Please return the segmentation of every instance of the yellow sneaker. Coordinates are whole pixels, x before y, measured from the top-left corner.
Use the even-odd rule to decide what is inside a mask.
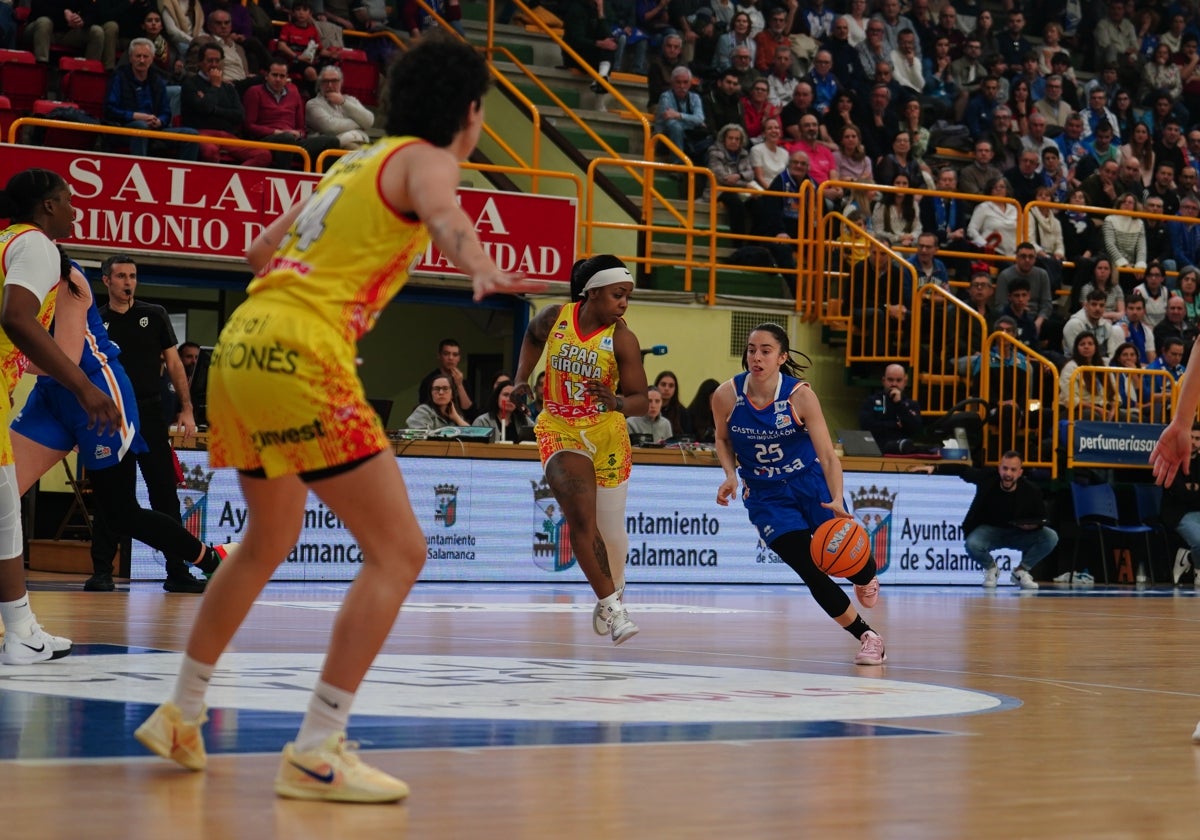
[[[281,797],[296,799],[372,803],[381,803],[398,801],[408,796],[409,788],[405,783],[362,762],[355,752],[357,743],[346,740],[344,733],[331,734],[318,749],[301,753],[295,751],[293,742],[285,745],[274,785],[275,791]]]
[[[203,710],[196,721],[185,721],[178,706],[169,701],[159,706],[155,711],[134,733],[136,739],[154,753],[174,761],[189,770],[198,771],[205,769],[207,758],[201,728],[208,718]]]

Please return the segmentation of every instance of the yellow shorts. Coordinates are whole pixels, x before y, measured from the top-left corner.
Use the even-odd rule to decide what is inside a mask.
[[[368,404],[355,369],[355,347],[326,322],[295,306],[252,298],[237,309],[223,330],[213,353],[208,386],[208,403],[210,464],[246,470],[263,470],[268,478],[322,470],[365,458],[387,448],[388,442],[377,413]]]
[[[10,430],[10,419],[13,413],[10,396],[0,394],[0,466],[6,466],[14,463],[14,458]]]
[[[592,459],[598,487],[615,487],[629,480],[631,470],[631,447],[624,416],[615,412],[605,413],[597,424],[586,427],[573,426],[543,410],[538,418],[535,429],[542,465],[546,464],[552,455],[561,451],[576,451],[588,454]]]

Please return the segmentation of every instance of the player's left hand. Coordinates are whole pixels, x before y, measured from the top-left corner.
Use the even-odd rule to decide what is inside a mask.
[[[508,294],[533,293],[545,291],[547,287],[546,281],[527,279],[524,273],[511,273],[498,270],[475,275],[472,280],[475,301],[479,301],[492,294]]]

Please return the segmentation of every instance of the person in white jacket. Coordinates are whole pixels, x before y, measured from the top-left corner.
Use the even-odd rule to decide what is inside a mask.
[[[371,140],[366,131],[374,125],[374,114],[357,99],[342,92],[343,74],[336,65],[327,65],[321,69],[318,78],[318,92],[306,105],[306,124],[311,132],[337,136],[341,149],[354,150],[368,144]]]
[[[967,230],[969,239],[982,250],[1006,256],[1014,255],[1016,248],[1016,237],[1018,210],[1015,204],[996,201],[982,201],[976,207],[972,214]],[[997,198],[1009,197],[1009,184],[1003,177],[991,179],[984,187],[985,194]]]
[[[1143,221],[1135,216],[1114,214],[1105,217],[1102,227],[1105,249],[1115,268],[1119,269],[1132,267],[1141,272],[1147,267],[1147,242]],[[1116,209],[1133,212],[1140,210],[1137,197],[1130,193],[1123,193],[1117,198]]]

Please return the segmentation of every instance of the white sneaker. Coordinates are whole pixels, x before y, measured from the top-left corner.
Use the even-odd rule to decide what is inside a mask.
[[[356,753],[357,743],[346,740],[344,732],[331,735],[318,749],[302,753],[295,750],[293,742],[285,745],[274,784],[276,795],[291,799],[369,803],[383,803],[400,801],[410,794],[407,784],[361,761]]]
[[[610,633],[613,643],[618,645],[631,638],[639,632],[638,626],[629,618],[628,613],[622,602],[618,599],[614,606],[601,608],[605,623],[606,632]]]
[[[999,570],[997,566],[992,566],[985,571],[982,586],[987,589],[993,589],[997,586],[999,573]]]
[[[15,665],[24,665],[63,658],[72,652],[72,642],[68,639],[51,635],[45,631],[35,621],[32,626],[32,631],[28,636],[19,637],[15,631],[9,632],[5,635],[3,645],[0,645],[0,664]]]
[[[1192,568],[1192,562],[1191,553],[1188,548],[1181,548],[1177,550],[1174,560],[1173,572],[1172,577],[1175,584],[1179,583],[1183,575],[1188,569]]]
[[[609,635],[610,628],[605,609],[601,603],[597,602],[593,610],[592,619],[594,632],[598,635]],[[619,599],[623,598],[623,593],[624,589],[623,587],[616,591]]]
[[[1010,579],[1013,584],[1024,590],[1036,590],[1039,588],[1037,583],[1032,577],[1028,571],[1022,567],[1018,566],[1011,574]]]

